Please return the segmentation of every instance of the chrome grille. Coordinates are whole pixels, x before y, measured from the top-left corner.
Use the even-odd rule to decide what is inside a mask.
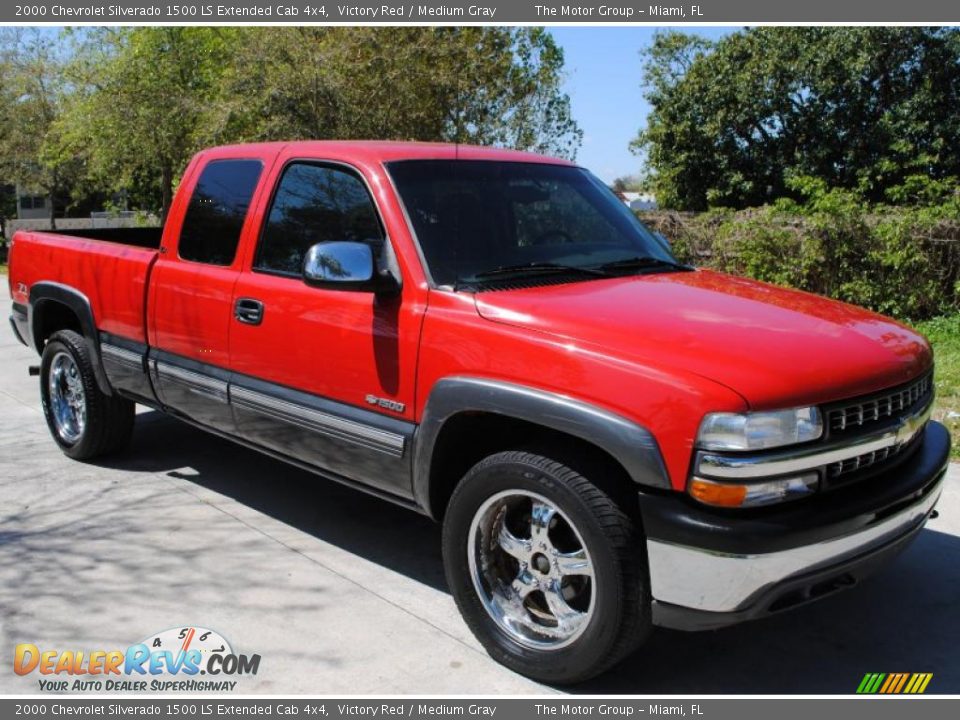
[[[895,445],[880,450],[868,453],[828,465],[827,470],[829,477],[834,478],[868,468],[891,457],[898,454],[905,446]]]
[[[887,420],[904,411],[908,411],[926,401],[932,390],[932,373],[928,373],[918,380],[887,393],[867,398],[828,410],[828,426],[833,434],[858,429],[867,429],[870,425]],[[877,460],[870,460],[871,464]]]
[[[898,456],[916,446],[923,436],[922,431],[909,441],[905,443],[891,446],[872,452],[827,465],[827,478],[832,481],[839,479],[841,483],[849,478],[845,477],[877,465]]]

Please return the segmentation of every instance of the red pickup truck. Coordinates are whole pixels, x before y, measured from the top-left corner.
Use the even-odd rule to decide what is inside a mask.
[[[712,628],[779,612],[847,588],[914,538],[935,509],[949,460],[949,434],[931,418],[933,357],[928,343],[914,331],[874,313],[817,296],[685,266],[596,177],[566,161],[511,151],[438,144],[358,142],[299,142],[222,147],[201,152],[188,166],[163,229],[16,234],[9,271],[15,334],[43,356],[39,370],[44,412],[55,442],[72,458],[87,460],[122,449],[131,435],[137,402],[314,472],[442,520],[444,561],[450,589],[468,625],[495,659],[528,676],[556,683],[581,681],[608,668],[640,645],[654,625],[686,629]]]

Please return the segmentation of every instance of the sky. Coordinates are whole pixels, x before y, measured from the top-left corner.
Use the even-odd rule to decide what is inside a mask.
[[[607,183],[621,176],[638,174],[642,169],[642,160],[631,153],[628,146],[644,123],[650,107],[643,97],[641,50],[650,46],[658,27],[554,27],[549,30],[564,51],[566,76],[564,90],[570,97],[573,116],[585,134],[576,160]],[[713,39],[738,29],[729,27],[687,27],[680,30]]]

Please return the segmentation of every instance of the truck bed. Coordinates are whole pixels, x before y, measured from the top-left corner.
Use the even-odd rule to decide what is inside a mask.
[[[124,227],[122,228],[92,228],[76,230],[59,230],[46,234],[52,234],[128,245],[157,250],[161,245],[163,227]]]
[[[19,231],[14,235],[10,259],[10,286],[15,302],[28,306],[30,289],[39,282],[64,284],[80,291],[89,301],[98,330],[146,343],[145,313],[148,277],[158,254],[161,232],[160,228],[121,228],[57,232]]]

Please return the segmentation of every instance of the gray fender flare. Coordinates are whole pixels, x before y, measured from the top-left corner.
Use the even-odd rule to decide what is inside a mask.
[[[41,317],[45,306],[49,303],[55,303],[65,306],[75,314],[79,321],[82,332],[92,359],[94,373],[100,390],[108,395],[112,395],[113,391],[102,365],[100,350],[99,334],[88,298],[80,291],[60,283],[44,281],[33,284],[30,289],[28,312],[29,341],[38,353],[42,354],[44,345],[43,340],[39,335],[40,324],[35,321]]]
[[[413,488],[415,500],[431,517],[437,517],[430,501],[430,485],[431,467],[437,440],[445,423],[454,416],[464,412],[482,412],[530,422],[580,438],[605,450],[623,466],[638,488],[672,489],[657,442],[649,430],[624,417],[570,397],[520,385],[474,377],[450,377],[438,381],[431,391],[416,435],[413,459]]]

